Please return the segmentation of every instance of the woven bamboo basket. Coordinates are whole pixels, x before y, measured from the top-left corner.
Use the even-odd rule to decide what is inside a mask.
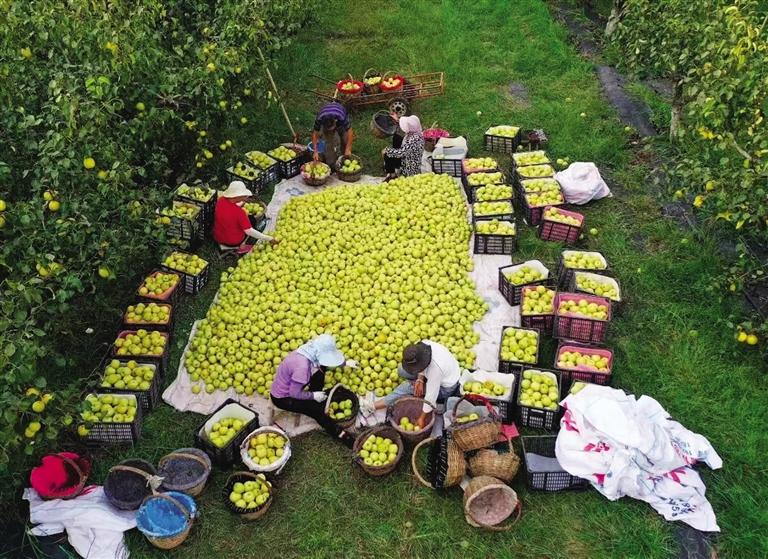
[[[305,169],[308,165],[315,165],[319,163],[315,162],[309,162],[302,165],[301,170],[302,178],[305,184],[312,186],[321,186],[325,184],[328,180],[330,176],[330,167],[328,173],[324,177],[318,178],[308,176],[304,175]]]
[[[442,446],[443,442],[440,437],[434,437],[423,440],[414,447],[411,458],[411,466],[414,474],[418,481],[427,487],[436,489],[452,487],[458,485],[462,480],[466,472],[466,461],[463,453],[453,441],[449,440],[445,442],[445,451],[443,452],[441,448],[430,448],[430,453],[437,453],[434,457],[435,464],[433,466],[433,470],[444,469],[445,473],[441,482],[438,480],[437,476],[433,476],[434,479],[430,482],[420,472],[417,465],[417,456],[420,449],[430,445]]]
[[[196,496],[202,493],[211,471],[211,461],[207,454],[197,448],[181,448],[161,458],[158,464],[158,475],[164,479],[162,487],[167,490],[183,492],[191,496]],[[174,476],[172,482],[169,476]]]
[[[341,168],[345,160],[351,159],[361,163],[361,159],[353,154],[348,156],[344,154],[337,159],[335,166],[337,170],[337,177],[344,182],[358,182],[362,176],[363,170],[362,163],[359,170],[352,173],[342,173]]]
[[[156,471],[153,465],[143,460],[137,459],[130,459],[122,462],[110,469],[104,482],[104,493],[111,505],[121,510],[137,510],[145,499],[158,489],[162,480],[156,475]]]
[[[231,474],[228,478],[223,490],[223,496],[228,509],[243,519],[250,520],[255,520],[264,516],[270,507],[274,500],[274,488],[270,484],[270,495],[266,502],[256,509],[243,509],[236,506],[229,498],[229,496],[235,483],[242,483],[246,481],[259,479],[266,481],[263,476],[259,478],[259,475],[248,471],[239,471]]]
[[[382,93],[396,93],[402,91],[404,87],[405,83],[405,79],[400,75],[395,72],[391,71],[387,71],[383,76],[379,86]],[[383,82],[390,77],[395,78],[400,78],[400,83],[393,87],[387,87]]]
[[[184,504],[177,499],[166,493],[157,493],[146,498],[144,502],[154,499],[165,499],[173,504],[183,513],[186,520],[185,527],[181,532],[170,536],[152,536],[145,534],[149,542],[156,547],[160,549],[167,550],[177,547],[185,541],[191,530],[194,520],[193,516]]]
[[[59,499],[65,500],[74,498],[81,494],[87,481],[91,466],[90,460],[84,457],[80,457],[76,454],[63,452],[44,456],[41,461],[41,465],[34,468],[30,474],[30,484],[44,500]],[[67,485],[55,487],[45,481],[48,465],[56,460],[60,460],[62,468],[71,470],[67,480]]]
[[[462,451],[466,452],[488,447],[497,442],[501,426],[501,419],[486,398],[476,395],[467,394],[458,400],[453,410],[450,431],[455,442]],[[456,423],[458,405],[464,400],[474,403],[479,402],[484,404],[489,412],[488,416],[465,424]]]
[[[472,476],[488,476],[493,477],[505,482],[510,482],[518,472],[520,465],[520,459],[514,451],[511,441],[508,441],[509,448],[509,452],[502,452],[493,448],[489,448],[478,450],[477,453],[468,460],[469,470]]]
[[[518,520],[521,514],[521,503],[515,491],[507,485],[495,478],[488,476],[480,476],[471,479],[465,489],[463,500],[465,516],[466,521],[472,526],[493,531],[505,531],[511,529]]]
[[[418,398],[410,396],[406,396],[398,399],[389,406],[387,410],[387,418],[389,423],[400,435],[405,441],[414,444],[424,440],[429,437],[435,422],[435,406],[422,398]],[[407,417],[412,420],[421,415],[424,403],[432,408],[427,417],[427,422],[423,428],[417,431],[407,431],[401,428],[399,422],[403,417]]]
[[[338,82],[336,88],[337,96],[339,96],[343,99],[347,99],[361,96],[365,89],[365,84],[359,80],[355,80],[351,74],[347,74],[348,77]],[[343,90],[341,87],[344,82],[353,83],[357,88],[353,90]]]
[[[398,127],[397,123],[392,119],[388,111],[381,110],[377,112],[372,116],[370,124],[370,129],[373,136],[379,139],[385,139],[394,135]]]
[[[363,79],[365,93],[370,94],[375,94],[380,92],[379,83],[381,82],[371,85],[367,84],[366,81],[367,79],[377,77],[381,78],[381,73],[376,70],[372,68],[368,68],[364,74]]]
[[[353,445],[354,461],[367,473],[372,476],[377,477],[386,475],[394,471],[401,460],[404,452],[404,444],[397,430],[388,425],[378,425],[364,431],[358,435]],[[361,449],[366,439],[372,435],[378,436],[392,440],[398,447],[398,451],[394,460],[388,464],[381,466],[372,466],[366,465],[358,453]]]
[[[336,402],[340,402],[346,400],[352,400],[352,413],[349,419],[343,420],[332,419],[341,429],[346,429],[354,426],[356,422],[359,411],[359,396],[341,384],[336,384],[328,394],[328,398],[326,399],[325,410],[326,415],[329,415],[330,407],[331,403]]]

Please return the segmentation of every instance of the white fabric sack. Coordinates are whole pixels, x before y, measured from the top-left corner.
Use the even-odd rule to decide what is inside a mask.
[[[566,202],[573,204],[580,205],[586,204],[592,200],[597,200],[605,197],[612,196],[610,190],[602,178],[596,165],[590,162],[575,162],[563,171],[556,173],[555,179],[560,183]]]
[[[657,401],[647,396],[635,397],[613,388],[589,384],[576,394],[567,396],[560,404],[566,409],[556,443],[556,456],[564,470],[575,476],[586,479],[601,493],[611,501],[627,496],[647,502],[668,520],[680,520],[701,531],[719,531],[714,512],[705,495],[706,488],[699,474],[691,467],[698,462],[704,462],[714,469],[722,468],[722,460],[705,438],[686,429],[680,423],[669,419],[669,415]]]
[[[34,489],[26,488],[22,497],[30,502],[30,522],[36,525],[30,531],[33,535],[43,536],[67,532],[68,540],[78,554],[85,559],[127,559],[130,555],[124,544],[123,532],[136,527],[136,511],[122,511],[111,506],[104,494],[102,486],[93,486],[89,491],[69,500],[42,500]]]

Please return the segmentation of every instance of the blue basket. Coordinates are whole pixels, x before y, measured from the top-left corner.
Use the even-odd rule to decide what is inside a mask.
[[[137,527],[148,539],[155,546],[162,549],[171,549],[181,544],[186,538],[191,528],[198,511],[195,500],[190,496],[181,492],[171,491],[147,497],[139,509],[136,516]]]

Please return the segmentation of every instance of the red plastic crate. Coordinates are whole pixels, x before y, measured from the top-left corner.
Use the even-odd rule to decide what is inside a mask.
[[[178,279],[175,285],[159,295],[150,294],[142,295],[139,291],[144,282],[144,280],[135,293],[143,300],[150,302],[163,303],[174,305],[177,303],[182,290],[181,285],[183,278],[182,273],[173,271],[173,274],[177,275]],[[154,277],[162,273],[170,273],[165,270],[155,270],[145,277],[145,280],[150,277]]]
[[[580,213],[558,208],[558,212],[563,215],[575,218],[579,220],[579,225],[571,225],[553,220],[546,217],[546,211],[555,206],[546,206],[542,214],[541,221],[538,232],[539,238],[546,241],[561,242],[568,244],[573,244],[577,242],[584,226],[584,216]]]
[[[557,338],[577,341],[587,343],[602,343],[606,336],[611,317],[611,304],[610,300],[599,297],[582,294],[568,293],[558,293],[555,297],[555,318],[553,336]],[[577,301],[583,299],[589,302],[608,306],[608,315],[605,320],[601,320],[574,315],[560,315],[558,310],[562,302],[570,300]]]
[[[580,381],[603,385],[607,385],[611,384],[612,377],[613,357],[613,351],[607,348],[574,343],[569,341],[562,341],[559,345],[555,354],[555,361],[554,365],[561,373],[564,388],[569,390],[574,381]],[[560,355],[564,352],[573,352],[575,351],[584,354],[596,354],[608,358],[608,372],[597,371],[587,366],[577,365],[574,369],[559,367]]]

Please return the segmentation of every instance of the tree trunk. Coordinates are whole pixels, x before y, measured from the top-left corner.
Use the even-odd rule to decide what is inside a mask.
[[[623,14],[624,0],[615,0],[609,17],[605,29],[605,35],[608,39],[614,34],[617,28],[619,22]]]
[[[682,91],[682,84],[680,79],[674,81],[675,83],[673,93],[670,122],[670,142],[675,142],[676,140],[680,125],[683,108]]]

